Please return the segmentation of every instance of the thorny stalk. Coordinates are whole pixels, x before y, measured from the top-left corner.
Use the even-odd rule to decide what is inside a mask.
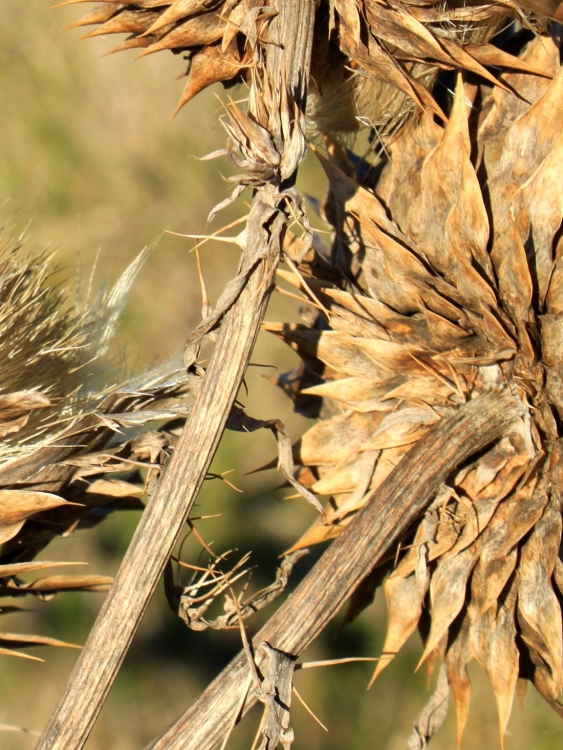
[[[191,369],[197,357],[201,337],[221,325],[214,352],[196,395],[194,404],[172,459],[144,513],[114,583],[63,694],[38,743],[37,750],[73,750],[83,747],[123,660],[206,475],[245,373],[274,282],[288,219],[288,203],[299,199],[293,188],[297,168],[305,152],[304,111],[311,50],[314,13],[314,0],[277,0],[271,4],[278,10],[268,26],[266,44],[257,49],[257,64],[251,91],[249,116],[231,104],[229,134],[233,143],[231,157],[246,171],[236,191],[238,195],[246,184],[256,189],[248,221],[238,275],[226,288],[214,311],[189,338],[185,364]]]

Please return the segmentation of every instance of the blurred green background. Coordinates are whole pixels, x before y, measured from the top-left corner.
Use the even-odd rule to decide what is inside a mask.
[[[226,160],[201,162],[197,158],[224,146],[224,132],[219,123],[221,89],[206,91],[171,121],[170,117],[184,84],[174,79],[183,72],[183,60],[166,53],[134,62],[135,53],[104,56],[116,43],[115,38],[99,38],[75,44],[81,33],[61,30],[79,17],[87,5],[50,10],[47,0],[2,0],[0,34],[0,220],[19,231],[28,226],[28,249],[55,246],[70,278],[77,263],[90,267],[98,256],[96,278],[114,280],[144,245],[157,241],[130,296],[118,342],[122,365],[131,372],[160,362],[179,350],[200,316],[201,300],[192,241],[169,233],[206,233],[206,216],[230,189],[223,178],[233,172]],[[181,712],[240,647],[237,632],[192,633],[169,610],[161,590],[155,598],[87,745],[88,750],[139,750]],[[295,750],[403,749],[414,719],[428,696],[425,673],[413,674],[420,652],[420,641],[415,637],[369,692],[365,691],[372,667],[362,663],[297,673],[296,687],[330,730],[326,734],[294,699]],[[244,476],[276,455],[270,434],[226,435],[212,468],[217,472],[233,470],[228,479],[245,492],[240,494],[218,480],[206,483],[199,505],[202,514],[222,516],[199,524],[202,532],[219,549],[253,550],[254,585],[264,585],[273,578],[277,557],[311,522],[313,513],[299,501],[286,501],[276,471]],[[45,723],[76,659],[76,650],[36,649],[46,664],[1,657],[0,721],[37,730]],[[33,611],[2,617],[3,631],[36,632],[83,644],[103,599],[101,594],[65,594],[48,603],[33,601],[26,605]],[[88,561],[92,572],[114,574],[139,517],[133,513],[115,516],[93,531],[83,531],[53,544],[45,558]],[[358,655],[377,656],[385,633],[385,606],[381,592],[373,606],[339,635],[335,625],[304,655],[306,660]],[[562,746],[563,725],[530,689],[523,712],[516,705],[505,746],[511,750],[548,750]],[[265,376],[269,371],[252,367],[248,376],[249,394],[241,396],[251,415],[283,419],[296,440],[308,422],[292,414],[290,403]],[[475,691],[465,748],[499,748],[493,693],[478,668],[472,668]],[[209,242],[202,250],[205,277],[212,302],[237,266],[237,247]],[[292,353],[271,337],[261,336],[253,361],[274,364],[281,372],[296,364]],[[301,189],[320,199],[326,186],[318,165],[308,157],[300,179]],[[232,735],[228,748],[249,748],[260,717],[255,711]],[[276,293],[269,309],[269,320],[298,320],[298,305]],[[455,747],[455,719],[452,711],[431,746],[437,750]],[[34,746],[34,736],[0,732],[0,749],[27,750]],[[212,226],[214,230],[244,214],[246,195],[237,205],[223,212]],[[299,579],[322,551],[317,550],[297,566],[294,579]],[[184,559],[197,562],[198,546],[193,539],[184,548]],[[255,630],[272,607],[248,627]]]

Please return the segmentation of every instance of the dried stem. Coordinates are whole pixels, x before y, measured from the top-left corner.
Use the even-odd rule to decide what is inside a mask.
[[[262,185],[255,194],[248,222],[241,266],[251,258],[248,275],[242,290],[225,315],[215,349],[174,455],[153,497],[147,506],[110,592],[59,702],[37,745],[37,750],[73,750],[83,747],[117,673],[209,468],[246,370],[274,282],[287,222],[285,203],[277,201],[279,179]],[[281,18],[275,19],[279,42],[287,44],[288,56],[279,54],[280,45],[273,45],[274,54],[266,53],[266,75],[273,81],[288,81],[288,95],[303,106],[304,86],[309,70],[314,4],[312,0],[277,0]],[[283,134],[276,134],[282,148],[284,141]]]
[[[485,395],[465,404],[439,421],[411,450],[361,510],[353,521],[332,544],[299,586],[253,639],[255,652],[263,642],[296,658],[313,641],[336,614],[361,580],[367,576],[377,562],[392,546],[435,495],[440,486],[457,467],[502,435],[510,424],[522,414],[522,407],[514,397],[496,392]],[[245,654],[241,652],[210,685],[178,720],[148,746],[145,750],[211,750],[222,738],[233,722],[236,711],[240,718],[256,701],[256,696],[250,690],[240,712],[240,694],[248,678],[248,667]]]

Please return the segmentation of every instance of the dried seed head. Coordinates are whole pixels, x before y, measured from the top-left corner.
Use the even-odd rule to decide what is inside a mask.
[[[168,364],[159,372],[152,372],[118,386],[120,375],[111,365],[108,350],[125,297],[146,254],[141,253],[112,289],[94,296],[79,284],[75,296],[53,278],[58,270],[50,253],[33,256],[22,249],[22,242],[3,235],[0,239],[0,350],[3,364],[0,380],[0,590],[3,597],[34,596],[49,600],[60,590],[107,591],[112,579],[102,575],[53,575],[27,582],[19,579],[20,574],[57,565],[51,562],[28,562],[56,536],[68,535],[78,528],[91,528],[116,509],[143,509],[140,499],[156,478],[176,439],[166,423],[157,431],[135,436],[141,426],[154,419],[177,421],[187,416],[188,377]],[[24,636],[0,633],[0,653],[22,655],[11,648],[38,645],[72,645],[39,636]],[[137,474],[143,466],[147,471],[145,483]],[[122,475],[118,481],[107,477],[116,470]],[[126,436],[121,427],[130,428]]]
[[[336,144],[329,139],[329,160],[319,156],[331,184],[324,211],[335,228],[332,262],[343,271],[340,280],[324,273],[322,260],[310,254],[307,282],[329,314],[330,324],[268,326],[300,354],[304,365],[294,374],[292,392],[299,408],[306,397],[322,399],[322,419],[303,436],[294,452],[301,480],[317,495],[331,495],[326,522],[317,521],[291,549],[301,548],[336,536],[430,426],[458,405],[486,391],[508,389],[520,399],[526,415],[483,454],[458,470],[412,530],[394,565],[385,587],[390,617],[377,677],[429,612],[422,659],[443,658],[458,710],[459,738],[466,722],[470,688],[466,665],[473,658],[483,665],[497,697],[501,736],[503,738],[519,676],[531,680],[556,711],[563,712],[556,698],[563,685],[562,569],[560,550],[562,528],[560,420],[563,412],[560,282],[563,163],[563,79],[558,38],[545,34],[521,49],[520,67],[543,68],[543,74],[513,72],[501,76],[506,87],[464,87],[460,78],[448,123],[440,127],[429,112],[413,117],[390,142],[388,162],[363,183]]]

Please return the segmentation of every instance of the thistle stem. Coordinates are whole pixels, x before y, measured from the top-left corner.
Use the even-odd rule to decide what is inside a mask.
[[[277,207],[276,194],[281,180],[275,179],[256,190],[248,222],[243,258],[255,258],[241,293],[224,316],[216,346],[176,449],[155,493],[146,508],[111,589],[64,691],[37,745],[37,750],[76,750],[83,747],[105,700],[199,491],[217,448],[229,414],[242,382],[274,283],[288,219],[284,201]],[[310,61],[314,15],[314,0],[276,0],[279,16],[271,26],[277,40],[265,54],[265,75],[275,84],[283,83],[290,98],[303,109]],[[273,134],[283,151],[285,136],[281,130]],[[288,187],[295,179],[295,173],[286,183]],[[278,96],[279,89],[274,85],[271,90]]]

